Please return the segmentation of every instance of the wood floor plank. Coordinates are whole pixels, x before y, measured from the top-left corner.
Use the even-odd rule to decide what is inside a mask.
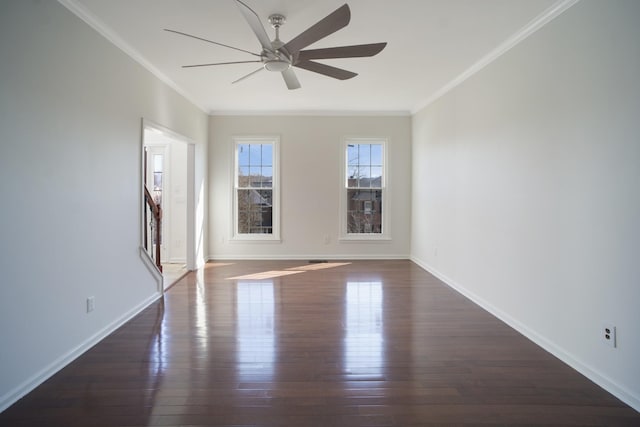
[[[186,275],[166,295],[1,414],[0,426],[130,426],[415,426],[437,424],[540,425],[640,425],[640,414],[409,261],[404,260],[343,262],[318,268],[299,261],[240,261],[208,264],[202,271]],[[268,279],[238,278],[258,274],[270,271]]]

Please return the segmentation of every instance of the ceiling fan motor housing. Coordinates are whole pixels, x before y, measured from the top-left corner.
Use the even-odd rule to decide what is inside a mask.
[[[271,42],[273,51],[264,50],[262,54],[264,64],[264,68],[269,71],[277,72],[281,72],[289,69],[292,65],[288,54],[280,49],[285,45],[279,38],[279,29],[286,21],[285,16],[280,14],[273,14],[268,17],[268,21],[275,30],[275,39]]]

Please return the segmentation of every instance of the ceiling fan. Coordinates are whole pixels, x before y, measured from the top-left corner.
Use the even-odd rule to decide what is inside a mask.
[[[348,25],[351,15],[349,7],[346,3],[285,44],[279,38],[279,29],[286,21],[285,16],[278,14],[269,15],[268,21],[275,30],[275,39],[271,41],[257,13],[241,0],[235,0],[238,7],[261,44],[262,49],[260,53],[256,53],[175,30],[165,29],[166,31],[185,36],[250,54],[259,58],[255,60],[186,65],[182,68],[200,67],[247,63],[262,63],[260,68],[232,82],[237,83],[265,69],[269,71],[281,73],[288,89],[297,89],[301,87],[292,67],[296,67],[341,80],[345,80],[355,77],[357,73],[338,68],[314,61],[320,59],[352,58],[357,57],[370,57],[376,55],[384,49],[387,43],[378,43],[303,50],[306,47]]]

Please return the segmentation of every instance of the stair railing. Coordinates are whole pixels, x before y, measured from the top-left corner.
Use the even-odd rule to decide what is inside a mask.
[[[161,255],[161,232],[162,210],[159,204],[157,204],[145,184],[144,190],[145,194],[145,204],[144,221],[145,225],[144,234],[144,245],[145,249],[152,259],[160,272],[162,272]],[[151,220],[148,216],[149,212],[151,215]]]

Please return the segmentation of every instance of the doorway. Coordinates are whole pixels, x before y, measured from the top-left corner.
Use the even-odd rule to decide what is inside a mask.
[[[187,194],[194,187],[189,185],[189,176],[194,174],[188,167],[194,163],[189,161],[189,155],[193,156],[194,150],[190,148],[191,143],[184,137],[157,125],[145,121],[143,128],[143,183],[154,201],[161,209],[160,235],[158,240],[153,233],[154,223],[147,218],[144,225],[144,236],[153,236],[148,241],[149,245],[159,246],[163,275],[163,291],[189,271],[188,266],[195,264],[188,256],[192,253],[188,249],[193,243],[193,236],[189,236],[189,222],[193,208],[189,203],[194,199]]]

